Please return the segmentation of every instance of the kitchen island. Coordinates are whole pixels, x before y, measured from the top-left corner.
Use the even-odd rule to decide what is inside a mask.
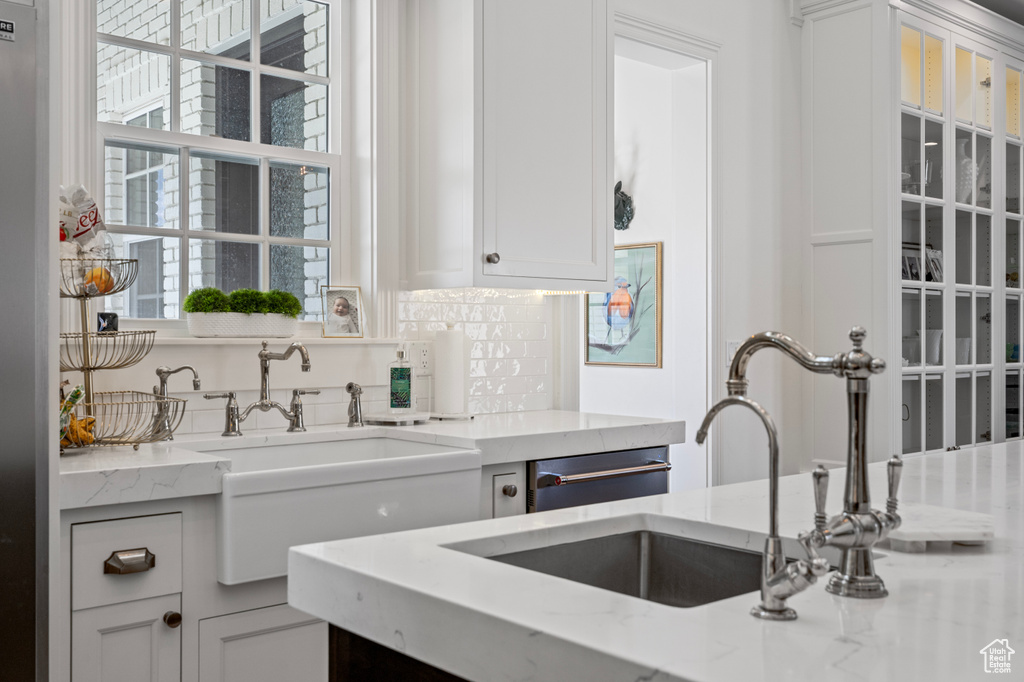
[[[993,515],[994,539],[976,546],[940,545],[920,554],[903,554],[880,547],[875,567],[891,594],[883,600],[852,600],[827,594],[823,581],[789,600],[800,616],[793,622],[765,622],[748,615],[759,596],[754,592],[691,608],[670,607],[489,560],[486,556],[637,530],[651,530],[760,552],[767,529],[768,484],[760,481],[501,519],[304,546],[289,551],[289,603],[341,628],[468,680],[966,680],[986,677],[983,649],[996,640],[1007,640],[1010,648],[1024,644],[1024,505],[1022,499],[1024,444],[1016,442],[906,459],[900,495],[907,526],[928,521],[914,510],[914,503]],[[782,478],[780,490],[780,527],[784,539],[812,528],[814,508],[809,474]],[[885,464],[869,467],[875,508],[884,507]],[[831,471],[828,512],[840,508],[845,471]],[[1012,672],[1024,671],[1024,655],[1009,662]],[[786,544],[787,555],[800,557],[797,544]]]

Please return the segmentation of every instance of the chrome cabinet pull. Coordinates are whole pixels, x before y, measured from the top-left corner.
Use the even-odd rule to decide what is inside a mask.
[[[104,563],[104,574],[115,574],[119,575],[137,573],[148,571],[155,566],[155,555],[146,548],[114,551]]]
[[[591,481],[664,471],[669,471],[673,466],[668,462],[653,462],[645,465],[587,473],[562,475],[556,474],[541,473],[538,477],[546,485],[553,485],[558,486]]]
[[[486,255],[485,259],[487,263],[492,264],[497,264],[500,260],[500,255],[495,252]]]

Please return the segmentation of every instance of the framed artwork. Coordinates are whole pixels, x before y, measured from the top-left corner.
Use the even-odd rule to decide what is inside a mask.
[[[321,286],[321,295],[323,315],[323,327],[322,336],[326,338],[362,338],[365,321],[361,315],[362,305],[360,288],[356,286],[328,286]]]
[[[586,331],[584,354],[585,364],[660,368],[662,364],[662,242],[615,246],[613,291],[584,294],[584,327]]]

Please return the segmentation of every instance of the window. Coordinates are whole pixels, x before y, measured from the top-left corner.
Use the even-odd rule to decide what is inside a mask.
[[[340,167],[331,139],[330,15],[338,0],[96,0],[97,24],[96,68],[97,124],[103,143],[103,174],[105,218],[118,256],[139,259],[139,276],[128,292],[108,298],[108,308],[126,317],[180,318],[180,303],[190,290],[213,285],[227,292],[244,287],[288,290],[305,303],[306,320],[321,316],[319,290],[339,268],[331,258],[336,239],[330,218],[338,193],[332,183]]]

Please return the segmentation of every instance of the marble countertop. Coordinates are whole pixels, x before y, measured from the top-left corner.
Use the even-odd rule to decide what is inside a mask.
[[[141,445],[137,451],[129,447],[73,449],[60,458],[60,508],[65,509],[217,493],[221,492],[221,475],[230,470],[230,450],[256,444],[281,444],[359,438],[385,437],[481,450],[483,465],[525,461],[544,458],[684,442],[685,422],[561,411],[540,411],[482,415],[466,421],[430,422],[413,426],[348,428],[344,425],[316,426],[303,433],[287,433],[285,429],[245,432],[241,438],[227,438],[212,434],[185,434],[170,442]]]
[[[487,560],[481,556],[637,529],[652,529],[761,551],[767,528],[768,484],[760,481],[466,524],[303,546],[290,551],[289,604],[470,680],[804,680],[969,680],[985,676],[981,649],[1000,638],[1019,651],[1024,639],[1024,513],[1022,498],[1024,443],[1016,442],[906,459],[900,496],[908,526],[929,521],[924,504],[992,515],[995,538],[981,546],[943,546],[918,555],[881,549],[875,565],[891,594],[880,600],[843,599],[826,593],[822,581],[789,600],[800,616],[795,622],[761,622],[747,613],[759,598],[756,592],[689,609],[669,607]],[[814,524],[810,475],[783,477],[780,492],[781,535],[791,539]],[[834,514],[841,505],[845,471],[838,468],[830,477],[828,511]],[[884,506],[885,464],[869,467],[876,508]],[[1024,654],[1013,665],[1024,671]]]

